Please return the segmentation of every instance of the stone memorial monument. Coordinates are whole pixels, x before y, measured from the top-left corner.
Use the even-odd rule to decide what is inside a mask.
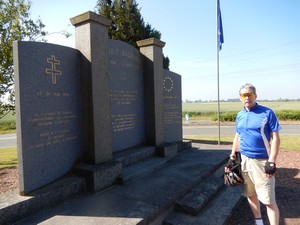
[[[110,185],[122,171],[123,164],[116,160],[123,152],[133,148],[137,151],[141,149],[151,149],[161,156],[173,155],[180,151],[182,146],[181,76],[163,68],[163,58],[162,49],[166,43],[153,38],[142,40],[137,42],[139,49],[117,40],[109,40],[108,31],[111,21],[92,12],[88,12],[70,19],[75,28],[75,49],[46,43],[14,41],[14,57],[17,121],[18,166],[20,177],[20,195],[30,195],[31,192],[64,176],[73,170],[84,176],[93,173],[90,183],[101,186],[92,188],[97,190]],[[167,152],[168,146],[171,152]]]

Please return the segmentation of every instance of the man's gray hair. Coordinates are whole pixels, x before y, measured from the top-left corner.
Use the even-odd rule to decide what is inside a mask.
[[[248,83],[245,84],[243,84],[240,88],[239,93],[240,95],[241,90],[245,88],[250,89],[251,89],[254,94],[256,95],[256,89],[252,84]]]

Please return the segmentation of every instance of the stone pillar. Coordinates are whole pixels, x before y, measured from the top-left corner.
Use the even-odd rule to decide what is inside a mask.
[[[165,43],[157,39],[153,38],[143,40],[139,41],[138,40],[137,44],[140,49],[140,51],[145,57],[144,69],[145,73],[144,81],[145,99],[145,106],[146,128],[146,138],[149,144],[157,146],[163,144],[164,140],[164,113],[163,80],[163,57],[162,50],[165,44]]]
[[[104,162],[112,159],[112,139],[111,116],[110,94],[109,73],[109,65],[108,28],[111,24],[111,20],[101,16],[92,12],[87,12],[70,19],[72,24],[75,28],[76,48],[82,53],[81,67],[82,91],[81,89],[83,116],[83,121],[85,152],[85,156],[88,162],[96,164]]]

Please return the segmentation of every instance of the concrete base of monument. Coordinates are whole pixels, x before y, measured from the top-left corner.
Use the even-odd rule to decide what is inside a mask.
[[[126,182],[122,185],[114,185],[98,193],[80,196],[64,204],[59,205],[49,212],[42,212],[17,223],[18,225],[39,223],[56,224],[62,223],[67,224],[104,224],[108,225],[125,224],[133,225],[140,224],[158,225],[165,224],[224,224],[230,217],[234,208],[238,203],[241,197],[237,188],[225,188],[222,180],[224,165],[228,159],[229,149],[214,146],[214,148],[208,149],[196,147],[189,148],[184,151],[179,152],[175,157],[158,157],[167,161],[162,167],[143,177],[136,179],[131,182]],[[147,159],[143,160],[147,164]]]
[[[157,155],[163,157],[173,157],[177,155],[180,152],[186,149],[191,148],[191,141],[189,141],[183,140],[185,141],[170,143],[165,143],[157,148]]]
[[[86,183],[87,191],[91,193],[98,192],[116,183],[120,183],[121,184],[133,182],[135,180],[145,176],[163,167],[170,157],[173,157],[183,150],[191,147],[191,141],[181,141],[183,142],[170,143],[166,143],[163,145],[158,147],[152,146],[138,146],[114,153],[112,161],[95,165],[83,163],[75,166],[73,171],[76,175],[86,178]]]
[[[13,192],[0,195],[0,224],[10,224],[18,220],[31,215],[40,211],[47,208],[53,207],[56,205],[82,193],[85,192],[85,180],[82,178],[74,176],[66,176],[52,183],[33,192],[26,196],[21,196],[18,192]]]
[[[115,183],[116,179],[119,177],[122,172],[122,165],[120,162],[114,161],[110,161],[112,162],[107,162],[96,165],[82,163],[82,164],[77,165],[73,168],[73,172],[77,175],[83,177],[86,181],[87,192],[94,193],[100,191],[110,186]]]
[[[224,168],[230,151],[227,146],[212,146],[208,148],[193,144],[192,147],[178,152],[176,156],[165,157],[157,156],[156,149],[148,146],[143,154],[152,155],[142,159],[133,149],[118,154],[112,162],[97,167],[96,178],[103,171],[106,177],[111,176],[112,185],[96,193],[84,192],[87,182],[82,178],[73,178],[78,186],[74,184],[67,188],[76,192],[77,197],[67,198],[63,194],[64,189],[52,185],[51,195],[44,195],[44,200],[53,201],[52,195],[60,195],[66,200],[57,205],[48,205],[47,209],[39,212],[42,208],[37,196],[27,197],[14,196],[20,199],[12,201],[11,196],[1,200],[0,224],[12,224],[16,221],[15,225],[44,223],[49,224],[104,224],[108,225],[123,224],[147,224],[151,225],[166,224],[223,224],[232,216],[232,211],[238,204],[241,198],[239,188],[226,188],[222,181]],[[139,177],[135,177],[129,172],[145,169],[149,172]],[[103,169],[105,165],[110,169],[114,168],[114,173],[110,175]],[[140,159],[133,164],[127,163],[135,161],[133,155]],[[31,206],[34,197],[36,202],[35,208]],[[186,142],[179,145],[188,146],[191,142]],[[171,149],[172,153],[174,147],[171,143]],[[123,182],[117,183],[121,177]],[[15,217],[10,216],[12,211]],[[125,156],[133,157],[129,159]]]

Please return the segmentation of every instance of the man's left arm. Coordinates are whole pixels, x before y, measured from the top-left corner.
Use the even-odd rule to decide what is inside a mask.
[[[271,152],[269,153],[269,157],[268,161],[271,162],[277,163],[276,162],[277,156],[278,156],[280,144],[280,140],[279,131],[275,131],[277,132],[272,132],[271,135],[272,140],[271,145]]]
[[[269,178],[270,178],[275,175],[276,167],[276,160],[279,152],[280,140],[279,133],[278,131],[276,132],[271,133],[272,140],[271,145],[271,152],[269,153],[269,157],[268,162],[266,162],[265,168],[265,172]]]

